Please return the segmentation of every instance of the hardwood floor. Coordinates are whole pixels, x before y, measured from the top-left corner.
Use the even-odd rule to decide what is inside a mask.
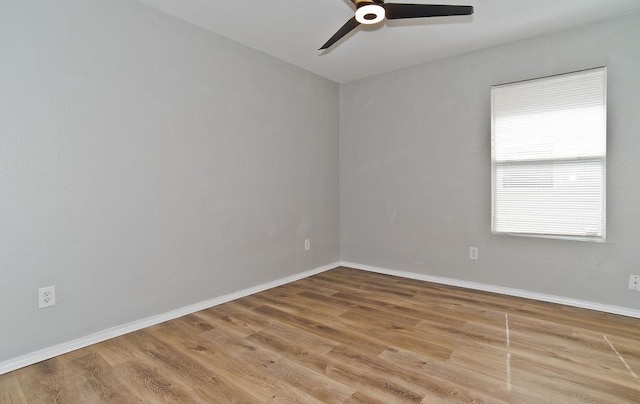
[[[114,339],[0,376],[0,403],[201,403],[258,402],[345,403],[446,402],[607,403],[640,402],[640,320],[552,304],[369,273],[345,268],[340,268]]]

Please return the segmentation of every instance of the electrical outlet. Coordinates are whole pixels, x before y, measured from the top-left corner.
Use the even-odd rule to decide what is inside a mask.
[[[469,258],[472,260],[478,260],[478,248],[476,247],[470,247],[469,252]]]
[[[629,285],[629,289],[640,291],[640,275],[630,275]]]
[[[55,299],[55,286],[51,286],[47,287],[39,288],[39,308],[43,308],[53,306],[56,304]]]
[[[306,239],[304,242],[304,247],[305,251],[309,251],[311,248],[311,243],[310,239]]]

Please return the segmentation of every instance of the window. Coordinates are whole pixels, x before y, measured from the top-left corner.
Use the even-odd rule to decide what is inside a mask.
[[[600,241],[605,240],[606,164],[606,67],[492,87],[492,233],[497,234],[509,234]]]

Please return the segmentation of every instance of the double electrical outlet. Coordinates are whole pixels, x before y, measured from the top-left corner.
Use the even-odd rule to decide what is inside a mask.
[[[630,275],[629,285],[629,289],[640,291],[640,275]]]
[[[44,308],[56,305],[55,294],[55,286],[50,286],[48,287],[39,288],[39,308]]]

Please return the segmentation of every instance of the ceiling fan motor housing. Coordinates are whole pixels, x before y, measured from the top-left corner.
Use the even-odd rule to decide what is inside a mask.
[[[385,10],[383,7],[384,1],[380,0],[357,0],[354,2],[357,8],[355,17],[358,22],[362,24],[375,24],[381,21],[385,18]]]

